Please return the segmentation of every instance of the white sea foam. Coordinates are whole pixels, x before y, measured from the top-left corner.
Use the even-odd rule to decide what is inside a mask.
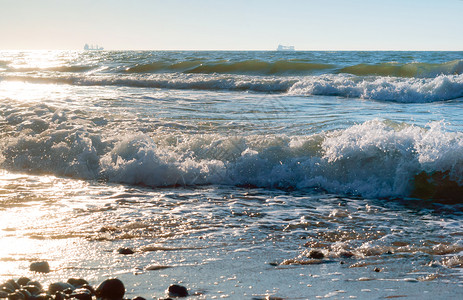
[[[439,101],[455,99],[463,97],[463,75],[441,75],[434,78],[408,78],[386,77],[359,77],[339,74],[341,75],[327,75],[312,77],[307,77],[296,83],[289,89],[288,93],[294,95],[321,95],[349,97],[409,103],[413,102],[417,103]]]
[[[44,83],[61,83],[86,86],[120,86],[171,89],[202,90],[215,90],[246,91],[276,93],[285,93],[289,95],[302,96],[320,95],[388,101],[407,103],[422,103],[457,99],[463,97],[463,75],[442,75],[432,78],[412,78],[369,76],[357,76],[342,74],[331,74],[315,76],[291,77],[256,76],[238,75],[207,74],[153,74],[149,75],[79,75],[37,76],[24,75],[18,76],[4,76],[3,79],[10,80],[17,80]]]
[[[271,135],[230,136],[218,134],[186,134],[182,135],[129,133],[122,137],[108,131],[104,124],[99,128],[90,120],[85,121],[74,118],[71,111],[58,111],[42,106],[25,111],[5,108],[3,114],[9,130],[4,130],[0,147],[2,168],[35,173],[49,173],[62,176],[153,186],[197,185],[212,184],[247,185],[260,187],[302,189],[315,187],[342,194],[352,194],[370,197],[402,197],[410,194],[415,176],[422,172],[441,172],[447,174],[450,180],[463,185],[463,133],[447,132],[443,123],[432,123],[426,128],[376,120],[369,121],[340,130],[305,136]]]

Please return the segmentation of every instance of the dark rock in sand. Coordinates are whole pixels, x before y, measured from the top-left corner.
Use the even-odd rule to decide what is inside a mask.
[[[343,251],[339,253],[340,257],[345,258],[350,258],[354,256],[354,254],[352,252],[348,251]]]
[[[71,284],[63,282],[56,282],[49,285],[48,292],[52,295],[56,293],[57,292],[64,292],[64,291],[69,289],[72,291],[74,288]]]
[[[133,300],[147,300],[145,298],[138,296],[132,299]]]
[[[19,289],[20,289],[20,285],[17,284],[16,281],[15,281],[12,279],[8,280],[6,283],[10,284],[14,289],[14,290]]]
[[[75,288],[76,287],[69,287],[62,291],[64,294],[68,295],[72,294]]]
[[[17,292],[13,292],[15,293],[10,293],[8,296],[8,300],[26,300],[26,298],[23,293]]]
[[[94,288],[88,284],[83,285],[81,288],[84,289],[90,290],[88,291],[92,294],[90,295],[96,296],[96,292]]]
[[[381,272],[381,269],[377,267],[375,267],[374,270],[376,272]]]
[[[96,293],[97,299],[118,300],[122,300],[125,293],[125,288],[123,283],[119,279],[115,278],[112,279],[108,279],[104,281],[100,284],[96,290]]]
[[[33,298],[35,300],[48,300],[52,299],[51,295],[44,293],[42,293],[38,295]]]
[[[24,295],[24,296],[26,300],[31,298],[32,296],[32,294],[28,291],[24,289],[21,289],[16,291],[18,292]]]
[[[24,286],[28,285],[28,282],[31,281],[29,278],[25,277],[21,277],[17,280],[17,284],[21,286]]]
[[[37,281],[29,281],[27,285],[30,286],[35,286],[39,288],[41,290],[43,290],[43,288],[41,284]]]
[[[28,291],[33,295],[37,295],[41,293],[43,291],[40,288],[34,285],[25,285],[27,286],[23,286],[23,290],[24,289]]]
[[[188,292],[186,288],[182,286],[174,284],[175,285],[170,285],[167,290],[169,297],[184,297],[188,296]]]
[[[7,282],[5,282],[5,283],[1,285],[1,291],[3,291],[7,293],[12,293],[16,290],[14,286]]]
[[[87,285],[89,284],[85,279],[79,278],[69,278],[66,282],[72,285],[77,288],[79,288],[83,286],[83,285]]]
[[[316,249],[312,249],[312,251],[311,249],[308,255],[311,258],[316,259],[320,259],[324,258],[324,256],[323,252],[320,252],[322,251]]]
[[[118,249],[118,253],[120,254],[127,255],[133,254],[135,253],[132,249],[123,247],[122,247]]]
[[[67,296],[67,295],[62,292],[56,292],[54,295],[54,300],[65,300]]]
[[[30,271],[38,272],[43,273],[48,273],[50,272],[50,268],[48,262],[44,261],[40,262],[35,262],[31,263],[30,267]]]
[[[68,296],[71,298],[75,298],[81,300],[92,300],[92,294],[88,289],[82,288],[78,288],[80,289],[73,290],[75,291]]]

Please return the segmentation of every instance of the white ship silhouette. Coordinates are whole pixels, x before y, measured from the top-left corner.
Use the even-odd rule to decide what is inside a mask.
[[[97,50],[104,50],[104,48],[103,47],[99,47],[97,44],[96,46],[92,45],[85,44],[84,46],[84,50],[88,50],[92,51]]]
[[[280,44],[279,46],[278,44],[277,51],[295,51],[295,50],[294,46],[285,46]]]

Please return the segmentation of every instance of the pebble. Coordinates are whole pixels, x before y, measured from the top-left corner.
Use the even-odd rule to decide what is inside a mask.
[[[75,298],[79,300],[92,300],[92,294],[89,289],[81,288],[73,291],[74,292],[69,295],[70,298]]]
[[[26,297],[21,293],[17,291],[17,292],[12,293],[8,294],[8,300],[26,300]]]
[[[324,257],[324,253],[319,250],[314,249],[310,250],[310,251],[308,255],[310,258],[319,259],[325,258]]]
[[[124,247],[122,247],[118,249],[118,253],[120,254],[127,255],[133,254],[135,253],[132,249]]]
[[[381,269],[379,267],[375,267],[374,270],[376,272],[381,272]]]
[[[26,277],[22,277],[17,280],[17,284],[21,286],[24,286],[28,285],[29,281],[32,281],[28,278]]]
[[[69,278],[66,282],[72,285],[77,288],[79,288],[85,285],[86,285],[90,284],[84,279],[80,278]]]
[[[95,289],[91,286],[87,284],[86,284],[81,287],[81,288],[89,290],[91,294],[95,296],[96,294],[96,293]]]
[[[25,285],[27,286],[23,286],[23,290],[24,289],[30,292],[31,294],[36,295],[41,293],[43,291],[40,288],[34,285]]]
[[[186,288],[182,286],[174,284],[175,285],[170,285],[167,290],[169,297],[184,297],[188,296],[188,292]]]
[[[6,292],[9,293],[11,293],[15,291],[15,290],[14,286],[7,282],[3,283],[1,289]]]
[[[120,280],[116,278],[111,278],[113,279],[108,279],[104,281],[100,284],[96,290],[96,293],[97,299],[118,300],[122,300],[125,293],[125,289],[124,284]]]
[[[14,290],[19,289],[20,289],[20,286],[12,279],[11,279],[6,282],[6,283],[10,284],[13,288]]]
[[[352,252],[348,251],[343,251],[339,253],[339,256],[343,258],[349,258],[354,256],[354,254]]]
[[[63,292],[70,289],[72,291],[74,288],[71,284],[63,282],[56,282],[49,285],[48,292],[52,295],[53,295],[58,292]]]
[[[47,292],[43,292],[41,283],[33,281],[26,277],[21,277],[16,281],[11,279],[0,285],[0,299],[17,300],[66,300],[70,299],[77,300],[92,300],[94,295],[99,300],[123,300],[125,292],[124,284],[117,278],[108,279],[101,282],[96,290],[84,279],[69,278],[67,282],[55,282],[50,284]],[[166,291],[168,299],[180,297],[185,297],[189,295],[187,288],[181,285],[173,284],[168,287]],[[139,296],[131,300],[147,300]]]
[[[35,262],[31,263],[30,267],[30,271],[32,271],[42,273],[48,273],[50,272],[50,268],[48,262],[44,261],[40,261],[42,262]]]
[[[37,281],[29,281],[27,285],[30,286],[35,286],[39,288],[41,290],[43,289],[42,285]]]
[[[26,300],[31,298],[32,294],[28,291],[24,289],[21,289],[16,291],[24,295],[24,297]]]

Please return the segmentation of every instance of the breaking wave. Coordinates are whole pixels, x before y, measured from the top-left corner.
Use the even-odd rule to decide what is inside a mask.
[[[1,125],[0,167],[9,170],[39,174],[47,174],[155,187],[162,187],[183,185],[192,186],[212,184],[290,189],[318,188],[328,192],[369,197],[409,197],[459,199],[456,195],[462,192],[463,178],[463,132],[447,132],[443,123],[431,123],[427,128],[376,120],[368,121],[345,129],[304,136],[273,135],[229,136],[217,134],[186,134],[182,135],[129,133],[123,136],[114,133],[102,122],[93,122],[91,118],[75,120],[71,111],[57,110],[49,106],[42,105],[23,111],[17,108],[3,107],[1,114],[4,120]]]
[[[294,95],[321,95],[368,99],[384,101],[390,101],[406,103],[420,103],[451,100],[463,97],[463,75],[443,75],[432,78],[406,78],[384,77],[362,77],[335,75],[325,75],[327,76],[307,77],[297,82],[289,89],[288,93]]]
[[[47,76],[16,76],[2,77],[6,80],[15,80],[39,83],[56,83],[86,86],[118,86],[171,89],[231,91],[244,91],[274,93],[283,93],[296,96],[310,96],[314,95],[327,96],[335,96],[349,98],[356,98],[407,103],[422,103],[451,100],[463,97],[463,75],[443,75],[432,78],[403,78],[370,76],[372,77],[359,77],[346,74],[294,77],[227,75],[186,74],[168,75],[153,74],[149,76],[103,76],[99,75],[91,76],[59,76],[55,77]]]

